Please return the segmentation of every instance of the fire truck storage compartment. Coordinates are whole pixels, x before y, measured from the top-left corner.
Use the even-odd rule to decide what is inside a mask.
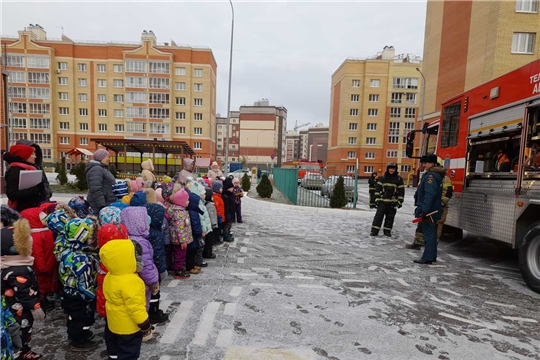
[[[473,178],[477,177],[490,178],[494,177],[501,178],[515,178],[519,159],[521,136],[519,132],[514,130],[489,136],[470,138],[469,153],[469,161],[467,171],[467,178]]]

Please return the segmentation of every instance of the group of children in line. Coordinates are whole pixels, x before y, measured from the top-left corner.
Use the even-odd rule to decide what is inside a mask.
[[[44,321],[47,312],[55,308],[55,298],[60,298],[62,308],[67,317],[67,331],[71,351],[92,351],[98,346],[91,329],[95,319],[95,311],[106,319],[105,338],[109,359],[134,359],[139,358],[141,343],[151,339],[156,325],[168,321],[168,316],[160,307],[160,286],[171,271],[177,279],[186,279],[208,265],[203,259],[214,259],[213,247],[234,240],[231,231],[232,222],[242,222],[241,211],[242,190],[237,179],[218,179],[212,183],[207,179],[194,179],[190,177],[181,184],[177,182],[162,183],[160,187],[137,180],[117,183],[115,190],[117,201],[95,213],[83,197],[75,197],[66,204],[48,202],[18,213],[5,205],[1,206],[1,227],[2,343],[2,359],[38,359],[42,356],[31,350],[30,343],[33,321]]]

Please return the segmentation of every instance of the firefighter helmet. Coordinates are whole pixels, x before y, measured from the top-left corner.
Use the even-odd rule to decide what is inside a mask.
[[[396,169],[397,171],[397,163],[392,161],[393,162],[389,162],[387,165],[387,170],[392,167]]]

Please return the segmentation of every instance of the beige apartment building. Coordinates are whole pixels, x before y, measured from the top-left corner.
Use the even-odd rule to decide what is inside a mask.
[[[369,176],[373,171],[384,171],[387,163],[391,161],[397,162],[402,173],[410,172],[414,161],[405,156],[406,136],[409,131],[414,129],[419,113],[419,107],[422,82],[420,74],[415,68],[421,69],[422,63],[420,56],[408,54],[395,55],[394,47],[386,46],[383,51],[371,58],[363,60],[351,59],[345,60],[332,76],[327,168],[354,172],[357,158],[359,162],[359,177]]]
[[[2,36],[2,51],[6,50],[6,63],[3,69],[8,71],[10,144],[24,137],[34,141],[44,148],[45,161],[57,161],[61,155],[74,148],[83,148],[93,151],[97,148],[91,138],[118,138],[143,139],[184,140],[195,151],[198,157],[215,157],[216,74],[217,66],[211,49],[203,47],[192,47],[171,42],[159,44],[153,31],[143,31],[140,42],[122,42],[74,41],[63,35],[61,39],[49,39],[41,26],[31,24],[14,37]]]
[[[239,121],[240,111],[230,111],[229,138],[229,162],[235,162],[240,161],[240,128]],[[225,159],[226,139],[227,117],[222,117],[218,114],[216,117],[216,155],[215,160],[223,164]]]
[[[437,119],[443,102],[468,90],[502,75],[540,58],[540,20],[538,0],[474,1],[428,0],[427,7],[423,62],[423,71],[426,78],[426,97],[425,106],[426,120]]]

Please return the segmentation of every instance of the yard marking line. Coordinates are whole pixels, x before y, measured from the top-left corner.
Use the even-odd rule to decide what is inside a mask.
[[[524,322],[537,323],[537,320],[525,318],[517,317],[503,316],[501,317],[508,320]]]
[[[229,247],[234,247],[235,249],[237,245],[237,241],[232,241],[234,242],[229,242]]]
[[[290,272],[304,272],[308,273],[312,272],[311,270],[307,269],[282,269],[283,271]]]
[[[242,276],[256,276],[259,274],[253,273],[230,273],[230,275],[241,277]]]
[[[214,320],[219,308],[220,304],[219,302],[210,302],[207,306],[202,315],[202,319],[196,332],[193,340],[193,344],[198,345],[204,346],[206,342],[209,333],[211,332]]]
[[[233,287],[229,295],[235,297],[236,297],[241,293],[242,289],[242,287],[234,286],[236,287]]]
[[[232,330],[228,329],[226,330],[220,330],[217,337],[215,346],[218,347],[224,347],[224,348],[228,347],[230,342],[232,338],[233,333]]]
[[[459,257],[451,254],[447,254],[447,256],[455,260],[461,261],[463,260]]]
[[[368,283],[371,281],[360,279],[343,279],[340,281],[344,282],[361,283]]]
[[[170,300],[162,300],[164,301],[160,301],[160,309],[164,311],[165,312],[167,311],[169,307],[172,303],[174,301]]]
[[[416,305],[416,303],[412,301],[402,297],[398,296],[394,296],[391,298],[398,300],[399,300],[405,303],[405,304],[412,305]]]
[[[437,277],[433,276],[431,277],[430,278],[430,282],[435,283],[437,282]]]
[[[193,304],[193,301],[183,301],[172,319],[166,329],[163,335],[160,340],[160,343],[171,344],[175,342],[176,338],[180,332],[187,318],[189,312]]]
[[[180,280],[176,279],[172,280],[171,280],[167,286],[168,287],[176,287],[180,282]]]
[[[298,284],[297,287],[304,288],[322,289],[327,289],[327,287],[322,285],[304,284]]]
[[[251,283],[250,285],[254,286],[267,287],[271,287],[274,285],[270,283]]]
[[[238,305],[235,303],[227,303],[226,305],[225,303],[224,314],[225,315],[230,315],[230,316],[234,315],[236,311],[236,307]]]
[[[338,272],[339,274],[350,275],[354,275],[357,273],[355,272],[349,272],[346,271],[342,272]]]
[[[367,269],[370,271],[372,271],[378,268],[378,266],[371,266]]]
[[[250,243],[250,239],[249,238],[245,238],[243,242],[246,244],[249,244]]]
[[[497,327],[493,325],[489,324],[485,324],[478,322],[470,320],[453,315],[442,312],[438,315],[442,316],[455,320],[485,328],[493,330],[497,329]]]
[[[371,288],[365,288],[351,287],[353,288],[349,288],[350,290],[358,292],[371,292]]]
[[[450,276],[457,276],[460,274],[456,273],[442,273],[443,275]]]
[[[247,247],[241,247],[240,250],[241,253],[247,253]]]
[[[461,297],[462,295],[463,297],[463,295],[456,292],[452,291],[448,289],[440,288],[436,288],[439,290],[444,291],[453,295]]]
[[[448,266],[444,265],[432,265],[428,264],[428,267],[431,268],[445,268]]]
[[[288,276],[285,276],[285,278],[290,279],[297,279],[310,280],[314,280],[314,277],[304,276],[299,276],[292,275]]]
[[[485,301],[485,304],[491,305],[504,307],[511,308],[516,308],[516,306],[514,305],[504,304],[495,302]]]
[[[440,303],[446,305],[456,307],[458,306],[458,304],[450,302],[451,301],[446,301],[439,299],[432,295],[430,295],[431,299],[432,300]]]
[[[407,287],[411,286],[408,283],[401,278],[396,278],[395,280],[401,284],[402,285]]]
[[[252,270],[254,271],[269,272],[272,270],[269,268],[263,268],[253,267]]]
[[[237,263],[239,263],[243,264],[245,260],[244,258],[237,258]]]

